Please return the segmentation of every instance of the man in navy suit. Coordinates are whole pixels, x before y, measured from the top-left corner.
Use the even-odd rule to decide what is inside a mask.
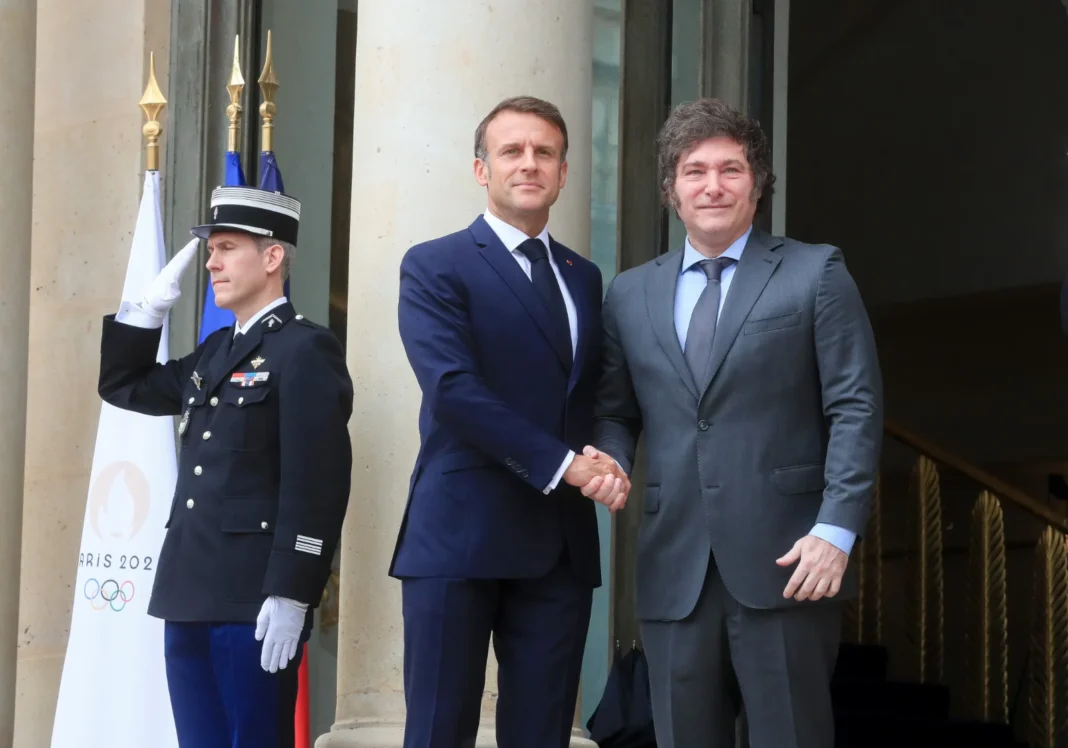
[[[602,282],[598,267],[548,236],[549,213],[566,181],[567,130],[556,106],[528,96],[501,101],[484,119],[475,132],[475,178],[487,190],[488,210],[462,231],[412,247],[401,262],[398,329],[423,394],[419,420],[421,442],[390,573],[402,581],[407,716],[404,748],[457,748],[475,745],[490,638],[498,661],[497,743],[510,748],[556,748],[569,743],[593,590],[601,584],[595,506],[578,490],[599,475],[609,488],[596,493],[610,507],[625,497],[630,484],[614,460],[582,454],[592,439],[594,393],[599,374]]]

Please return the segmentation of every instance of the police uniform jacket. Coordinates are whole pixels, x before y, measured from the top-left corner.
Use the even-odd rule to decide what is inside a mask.
[[[191,355],[159,365],[155,360],[162,331],[122,324],[109,314],[103,321],[99,393],[110,405],[152,416],[180,415],[180,450],[177,481],[148,611],[150,615],[170,621],[254,622],[266,596],[280,596],[316,606],[321,599],[346,510],[350,486],[351,448],[347,425],[352,409],[352,386],[339,342],[329,330],[300,317],[287,301],[264,315],[248,332],[235,338],[232,326],[211,334]]]

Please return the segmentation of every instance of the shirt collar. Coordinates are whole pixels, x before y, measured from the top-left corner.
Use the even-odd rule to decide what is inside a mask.
[[[266,314],[273,309],[287,302],[287,298],[282,296],[269,303],[247,321],[244,326],[240,327],[235,323],[234,328],[235,330],[234,335],[247,333],[257,321],[258,321]]]
[[[692,268],[699,262],[708,258],[693,247],[688,236],[685,241],[681,272],[684,273]],[[736,261],[740,260],[748,239],[753,229],[752,224],[742,236],[741,236],[726,249],[720,256],[734,259]]]
[[[494,215],[491,211],[487,210],[483,215],[486,222],[510,252],[514,252],[521,243],[531,238],[523,232]],[[547,225],[535,238],[541,240],[548,251],[550,247]]]

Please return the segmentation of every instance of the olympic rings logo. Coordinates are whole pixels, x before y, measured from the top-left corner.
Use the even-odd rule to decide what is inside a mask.
[[[134,599],[135,588],[132,581],[127,580],[120,583],[112,578],[101,582],[94,578],[89,578],[83,586],[83,594],[94,610],[103,610],[109,607],[116,612],[122,611],[128,603]]]

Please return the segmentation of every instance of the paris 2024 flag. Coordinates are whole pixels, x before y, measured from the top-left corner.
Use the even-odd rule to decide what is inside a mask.
[[[51,744],[54,748],[172,748],[177,745],[165,674],[162,621],[148,616],[146,610],[176,482],[176,449],[173,418],[144,416],[102,403],[88,490],[75,587],[71,628],[63,669]],[[159,205],[160,185],[158,172],[148,171],[145,180],[122,297],[138,300],[166,262]],[[168,360],[168,341],[165,324],[157,359]]]

